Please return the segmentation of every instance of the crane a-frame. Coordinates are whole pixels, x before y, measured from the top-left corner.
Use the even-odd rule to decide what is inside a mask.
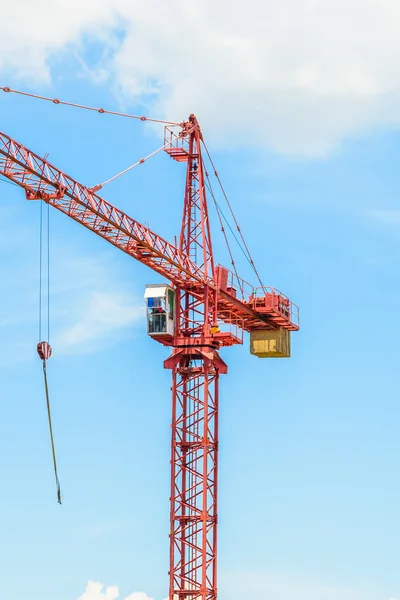
[[[275,290],[261,285],[256,289],[214,261],[206,194],[205,172],[202,156],[202,134],[196,118],[192,115],[177,128],[165,127],[165,150],[174,160],[187,164],[183,214],[179,243],[176,247],[97,195],[98,189],[85,187],[5,134],[0,132],[0,174],[24,188],[27,200],[41,200],[59,210],[167,279],[166,285],[148,286],[146,290],[148,334],[173,350],[163,365],[172,371],[172,443],[171,466],[169,600],[217,600],[217,533],[218,425],[219,375],[227,373],[227,366],[220,355],[220,347],[243,343],[243,332],[250,332],[251,352],[260,357],[290,356],[290,332],[299,329],[298,309],[287,297]]]

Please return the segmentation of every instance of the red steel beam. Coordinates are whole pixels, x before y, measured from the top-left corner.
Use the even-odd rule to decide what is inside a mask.
[[[204,265],[198,265],[182,250],[176,247],[105,200],[89,188],[83,185],[57,168],[4,133],[0,131],[0,174],[17,184],[25,190],[27,199],[42,200],[57,209],[172,282],[175,286],[189,288],[202,295],[204,286],[217,289],[210,273],[205,275]],[[216,315],[223,321],[229,323],[233,322],[246,331],[256,328],[274,326],[267,316],[258,314],[252,307],[238,299],[233,299],[227,294],[218,290],[218,305],[221,309],[221,314]]]
[[[42,199],[84,226],[165,277],[175,284],[181,284],[189,280],[197,282],[203,282],[203,271],[182,251],[90,190],[36,154],[26,148],[0,131],[0,174],[6,177],[26,190],[27,199]]]

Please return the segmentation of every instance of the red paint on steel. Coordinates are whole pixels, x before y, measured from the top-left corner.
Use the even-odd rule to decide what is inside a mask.
[[[45,361],[49,359],[50,358],[52,354],[52,350],[50,344],[47,342],[43,341],[38,343],[37,347],[37,351],[39,356],[41,360]]]
[[[172,411],[169,600],[217,600],[218,410],[219,375],[227,373],[227,366],[219,355],[220,347],[243,342],[243,331],[283,327],[290,330],[298,330],[298,310],[287,297],[272,288],[255,288],[223,267],[215,268],[204,180],[205,173],[201,150],[202,135],[196,119],[192,114],[176,133],[172,127],[167,127],[165,135],[166,152],[178,162],[187,163],[185,194],[179,247],[174,246],[103,199],[92,190],[79,183],[40,157],[0,132],[0,173],[25,189],[27,200],[42,199],[123,251],[169,280],[175,289],[175,337],[158,338],[161,343],[172,347],[172,354],[164,363],[165,368],[172,369]],[[51,350],[43,341],[38,347],[39,356],[50,356]],[[217,324],[222,321],[232,327],[230,332],[220,331]]]
[[[176,330],[173,342],[174,350],[170,358],[164,363],[166,368],[172,368],[172,426],[170,540],[170,577],[169,600],[215,600],[217,596],[217,487],[218,421],[218,391],[219,375],[228,371],[218,352],[219,341],[212,337],[211,328],[217,324],[217,292],[204,284],[195,292],[182,286],[176,290],[179,299],[176,303]],[[180,249],[196,263],[203,273],[203,282],[216,281],[200,144],[201,134],[195,117],[190,116],[190,124],[196,128],[190,133],[186,157],[187,161],[186,183],[180,240]],[[184,156],[179,154],[178,161],[183,162]]]
[[[218,304],[217,311],[218,319],[227,323],[235,323],[247,332],[257,328],[273,328],[277,326],[267,313],[258,313],[254,308],[254,303],[248,301],[254,293],[254,288],[237,277],[237,286],[241,292],[237,299],[217,289],[217,283],[210,267],[207,273],[187,254],[117,208],[83,185],[0,131],[0,175],[4,176],[25,189],[27,199],[32,200],[40,199],[57,209],[169,280],[175,286],[192,286],[193,294],[201,293],[202,284],[207,283],[211,291],[217,290]],[[171,142],[177,151],[179,143],[183,148],[187,147],[187,139],[183,136],[176,135]],[[299,328],[286,317],[284,327],[290,329]],[[193,126],[187,125],[188,136],[193,135]],[[210,250],[206,247],[204,251],[210,263]],[[186,149],[186,159],[188,159],[188,149]]]
[[[165,363],[165,367],[172,368],[172,441],[171,464],[170,559],[170,579],[169,600],[215,600],[217,596],[217,510],[218,488],[217,474],[218,458],[218,397],[219,375],[227,372],[227,367],[215,350],[176,349],[174,353]]]

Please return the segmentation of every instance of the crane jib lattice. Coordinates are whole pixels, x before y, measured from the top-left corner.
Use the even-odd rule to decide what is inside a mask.
[[[217,289],[217,283],[210,278],[205,280],[203,270],[181,250],[96,194],[89,188],[76,181],[43,158],[31,151],[0,131],[0,174],[25,189],[27,199],[41,199],[81,224],[123,251],[169,280],[175,285],[193,288],[194,293],[205,285]],[[256,312],[249,301],[255,289],[242,280],[242,298],[235,297],[222,290],[218,290],[219,319],[224,322],[236,322],[240,328],[247,331],[268,326],[274,328],[275,324],[266,316]],[[298,329],[296,322],[292,328],[288,322],[288,328]]]

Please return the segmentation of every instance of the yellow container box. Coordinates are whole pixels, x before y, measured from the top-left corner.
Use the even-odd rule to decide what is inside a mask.
[[[290,331],[282,328],[276,330],[257,330],[250,333],[250,353],[260,358],[289,358],[291,349],[290,342]]]

